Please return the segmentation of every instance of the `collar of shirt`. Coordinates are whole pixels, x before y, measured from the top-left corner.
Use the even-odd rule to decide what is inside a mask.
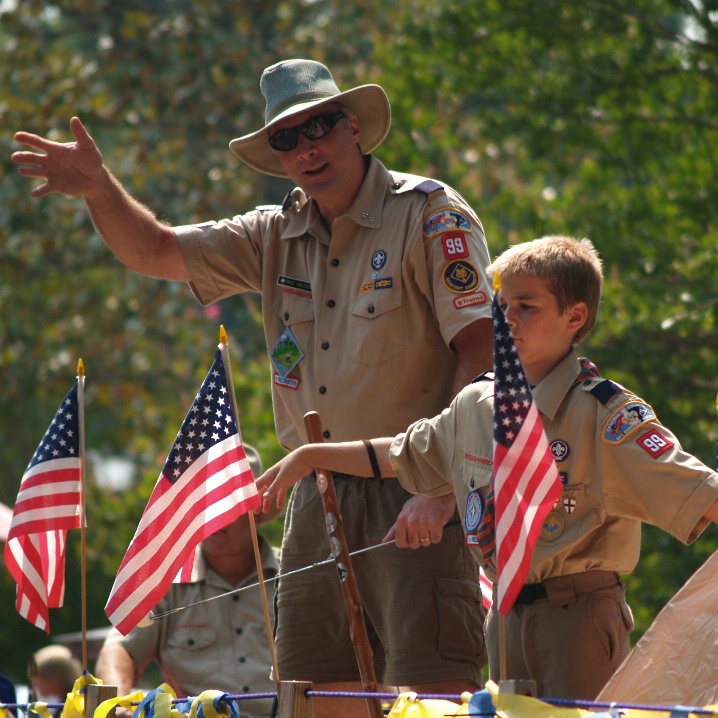
[[[391,175],[380,161],[371,156],[366,175],[358,194],[348,211],[343,216],[350,219],[358,225],[376,230],[382,226],[382,215],[386,193],[393,180]],[[289,209],[290,219],[281,234],[281,239],[292,239],[309,233],[321,240],[328,241],[328,237],[316,202],[310,197],[298,213]]]
[[[258,535],[258,539],[263,572],[265,579],[274,577],[278,574],[279,566],[275,550],[263,536]],[[187,583],[198,583],[207,581],[211,575],[221,582],[221,577],[209,568],[202,553],[200,544],[195,551],[194,562],[191,577]],[[256,571],[251,574],[243,581],[241,585],[245,585],[258,579]]]
[[[549,419],[553,420],[561,404],[573,385],[580,371],[580,365],[576,352],[572,349],[566,357],[543,379],[532,390],[532,395],[539,411]]]

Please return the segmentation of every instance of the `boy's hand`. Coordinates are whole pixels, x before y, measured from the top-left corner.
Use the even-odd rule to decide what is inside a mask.
[[[276,495],[276,504],[279,509],[283,508],[287,492],[298,481],[312,473],[313,468],[302,460],[302,446],[286,456],[276,464],[264,472],[255,482],[259,493],[262,499],[262,506],[255,511],[256,514],[270,512],[272,500]]]

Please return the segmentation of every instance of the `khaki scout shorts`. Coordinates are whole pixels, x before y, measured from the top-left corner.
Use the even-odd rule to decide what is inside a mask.
[[[446,529],[441,543],[415,550],[386,546],[352,557],[352,561],[374,657],[377,681],[396,686],[452,680],[469,680],[481,686],[481,669],[486,662],[483,633],[484,611],[479,590],[476,565],[466,547],[460,522]],[[322,683],[360,680],[341,588],[334,562],[280,580],[277,596],[276,650],[281,680],[301,680]],[[410,496],[395,479],[360,479],[347,477],[334,479],[349,551],[380,543]],[[330,550],[321,499],[313,479],[304,479],[295,488],[288,506],[281,562],[282,573],[329,558]]]
[[[585,573],[547,579],[544,583],[525,586],[519,599],[505,619],[507,679],[528,679],[536,681],[537,697],[582,700],[593,700],[629,652],[629,634],[633,627],[633,619],[625,598],[624,584],[616,573],[605,571],[590,571]],[[499,615],[492,607],[487,618],[486,635],[489,652],[490,679],[499,681]]]

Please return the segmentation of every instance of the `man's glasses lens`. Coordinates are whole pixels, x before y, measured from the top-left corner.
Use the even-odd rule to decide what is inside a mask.
[[[300,125],[295,127],[282,129],[276,132],[269,137],[269,143],[272,148],[278,151],[288,151],[296,148],[298,144],[300,131],[306,137],[311,140],[319,139],[329,133],[339,120],[345,116],[343,112],[319,115],[310,118]]]

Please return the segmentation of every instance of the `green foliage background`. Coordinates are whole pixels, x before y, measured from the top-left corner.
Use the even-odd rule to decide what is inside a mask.
[[[289,186],[241,166],[226,147],[229,139],[262,126],[263,104],[257,83],[263,67],[286,57],[310,57],[329,63],[341,88],[374,81],[386,88],[393,108],[393,130],[376,154],[388,167],[436,177],[459,189],[483,219],[492,255],[514,243],[553,232],[591,237],[603,256],[607,280],[600,322],[583,349],[609,375],[645,397],[688,449],[712,466],[715,460],[717,368],[716,219],[718,201],[718,3],[671,0],[587,0],[580,2],[505,0],[370,0],[366,2],[253,0],[62,0],[1,0],[0,5],[0,419],[0,501],[13,505],[22,472],[60,401],[73,382],[78,358],[86,363],[87,450],[131,459],[136,468],[134,488],[119,495],[99,487],[89,466],[88,527],[88,627],[106,625],[103,609],[115,572],[180,423],[212,359],[220,321],[228,330],[244,439],[258,446],[266,465],[282,455],[274,434],[258,297],[238,297],[203,311],[186,287],[137,276],[121,267],[94,233],[81,201],[57,196],[34,201],[9,160],[20,128],[69,142],[68,118],[79,114],[103,151],[105,161],[139,199],[173,225],[230,216],[259,204],[281,200]],[[658,530],[645,529],[641,564],[628,583],[639,637],[665,602],[718,544],[714,526],[688,548]],[[13,583],[4,569],[0,576],[0,671],[21,680],[31,651],[47,642],[45,635],[15,615]],[[51,615],[53,634],[80,630],[78,537],[70,535],[65,606]],[[278,542],[280,520],[266,530]]]

